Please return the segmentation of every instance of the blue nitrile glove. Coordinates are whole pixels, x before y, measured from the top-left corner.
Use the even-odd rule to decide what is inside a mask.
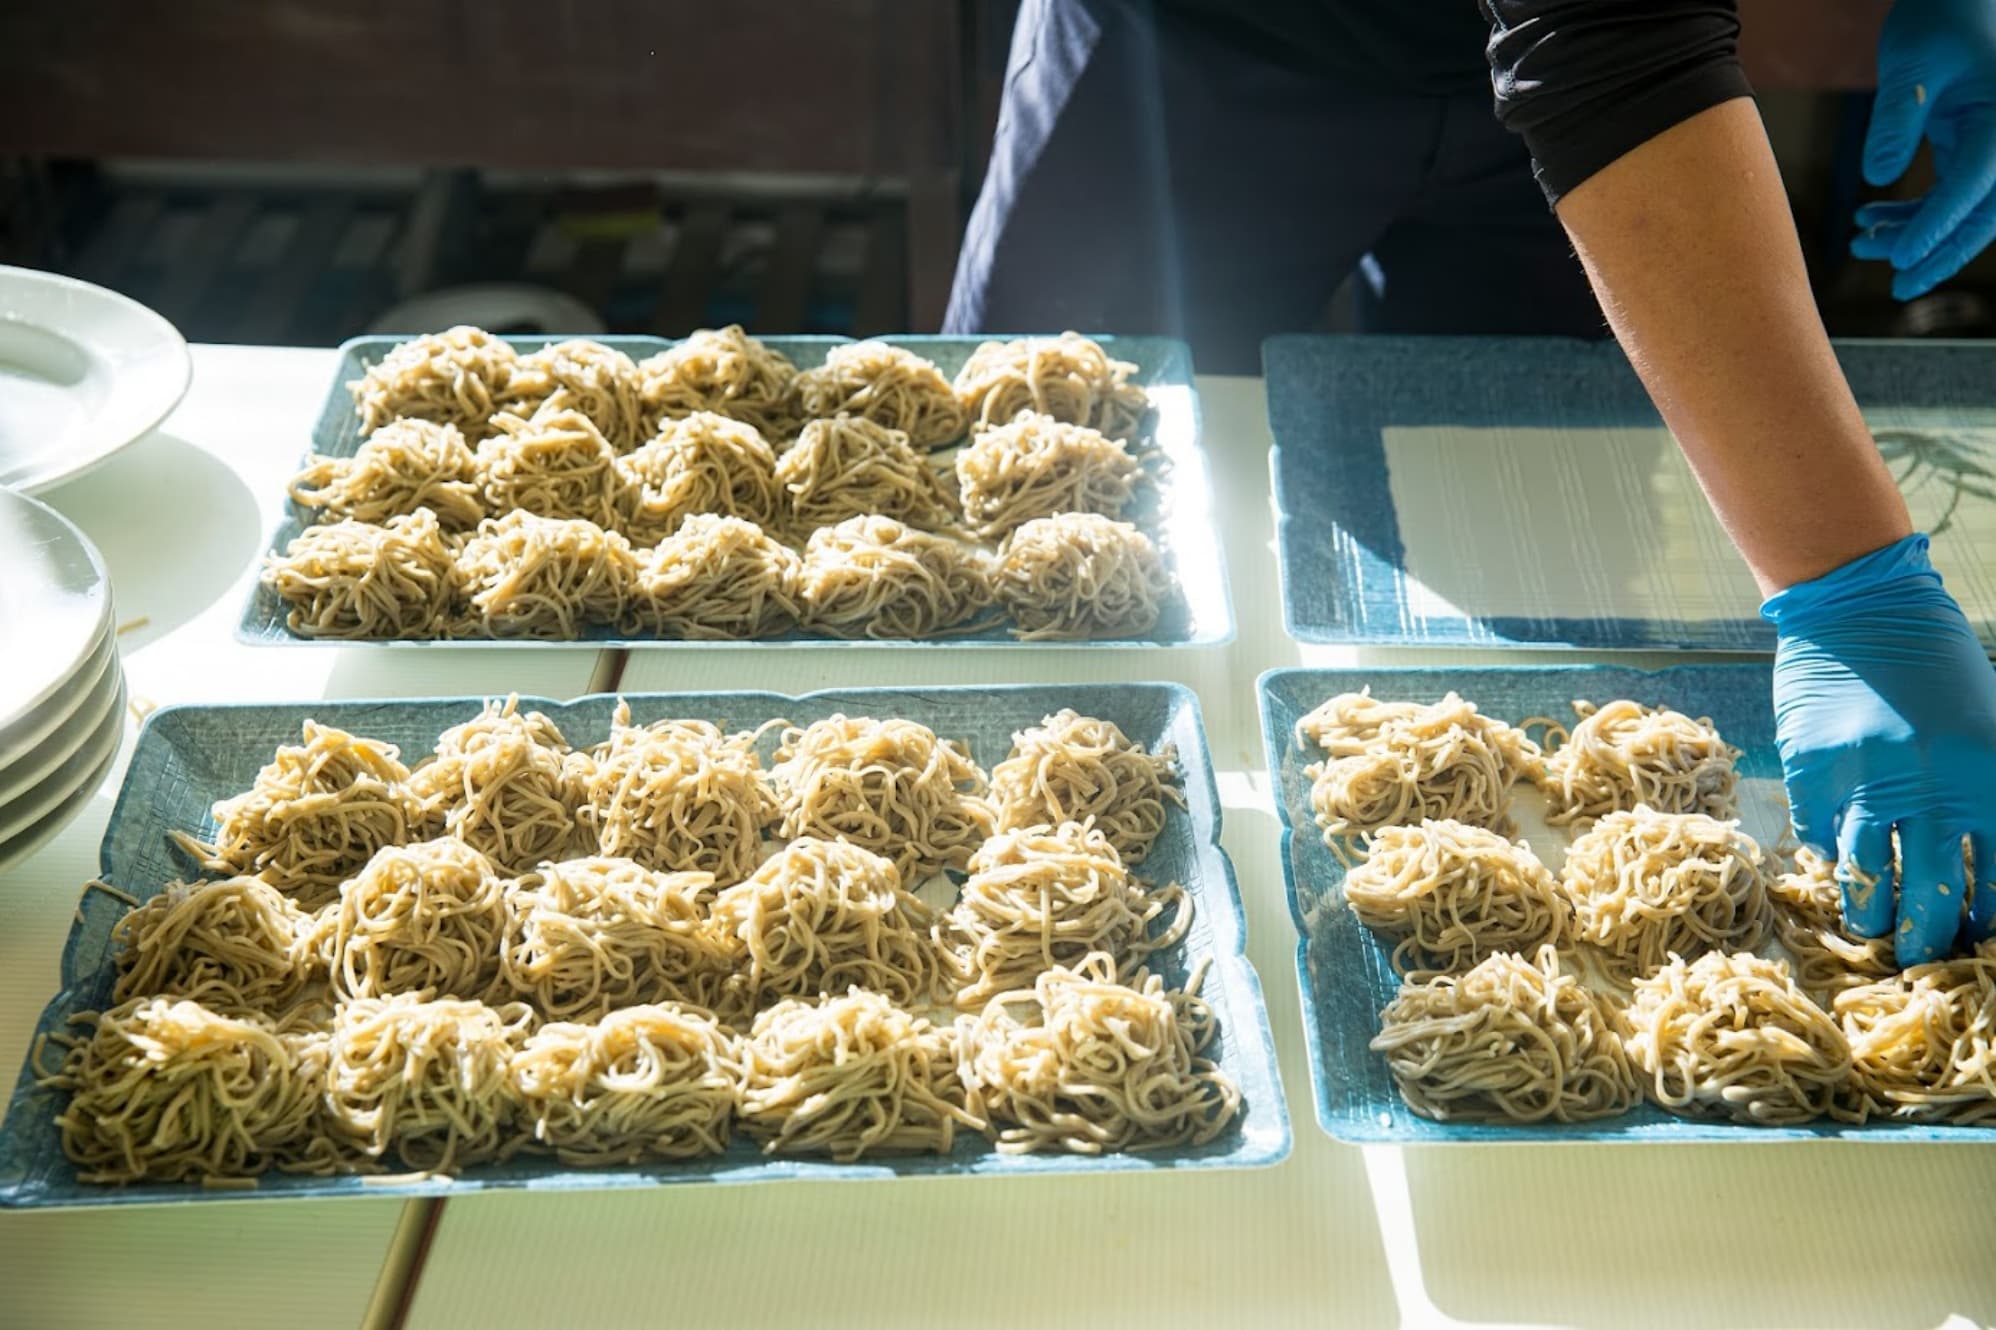
[[[1996,237],[1996,0],[1895,0],[1880,38],[1878,85],[1863,160],[1864,177],[1874,186],[1888,185],[1907,171],[1923,136],[1933,142],[1936,185],[1922,199],[1870,203],[1858,209],[1852,251],[1860,258],[1889,260],[1894,268],[1893,296],[1913,300],[1956,273]]]
[[[1844,892],[1845,919],[1852,932],[1868,937],[1892,933],[1902,966],[1933,959],[1952,949],[1968,902],[1971,937],[1981,939],[1996,925],[1996,701],[1996,673],[1968,621],[1929,563],[1926,535],[1916,534],[1772,596],[1761,609],[1779,635],[1773,682],[1777,737],[1796,834],[1802,842],[1826,853],[1834,840]],[[1965,891],[1962,836],[1971,837],[1978,889]],[[1892,831],[1899,831],[1900,887],[1895,900],[1892,884]]]

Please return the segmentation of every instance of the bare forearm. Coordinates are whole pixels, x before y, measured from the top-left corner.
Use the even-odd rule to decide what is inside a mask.
[[[1909,534],[1909,516],[1861,418],[1817,314],[1777,168],[1752,101],[1738,98],[1697,114],[1625,154],[1564,195],[1557,208],[1613,328],[1687,457],[1708,498],[1765,592],[1807,580]]]

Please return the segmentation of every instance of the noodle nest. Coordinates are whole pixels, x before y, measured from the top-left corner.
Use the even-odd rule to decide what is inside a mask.
[[[486,505],[492,512],[502,514],[519,510],[547,518],[585,520],[610,530],[618,524],[623,483],[617,465],[617,453],[592,421],[563,394],[550,398],[530,418],[506,413],[495,418],[495,432],[478,447],[477,466]]]
[[[806,547],[797,591],[805,627],[842,637],[919,638],[976,629],[975,618],[993,603],[989,559],[980,551],[948,537],[920,531],[891,518],[867,514],[813,532]]]
[[[317,945],[327,958],[334,992],[341,998],[372,998],[407,993],[472,1000],[494,999],[501,994],[500,965],[508,921],[507,887],[484,856],[461,841],[447,838],[383,849],[343,890],[318,927]]]
[[[1015,734],[1009,756],[991,770],[991,797],[997,811],[997,830],[1007,831],[1066,822],[1091,821],[1113,846],[1124,864],[1134,867],[1145,860],[1167,824],[1170,807],[1186,808],[1185,793],[1177,786],[1176,750],[1167,745],[1154,755],[1128,737],[1115,723],[1064,709]]]
[[[435,513],[425,508],[378,524],[349,520],[311,526],[289,541],[283,554],[266,553],[260,581],[289,606],[285,623],[300,637],[345,639],[430,638],[444,634],[450,626],[459,574]]]
[[[1371,837],[1363,859],[1344,877],[1344,899],[1362,924],[1400,939],[1391,956],[1396,971],[1459,973],[1500,951],[1530,956],[1545,944],[1557,944],[1567,928],[1570,910],[1554,878],[1524,841],[1513,842],[1494,832],[1449,820],[1425,820],[1416,825],[1385,827]]]
[[[1996,1122],[1996,944],[1984,943],[1976,955],[1916,966],[1871,984],[1847,988],[1835,997],[1835,1011],[1852,1053],[1853,1074],[1833,1113],[1859,1123],[1874,1117],[1970,1124]]]
[[[952,527],[958,519],[956,495],[902,433],[861,417],[842,416],[810,421],[777,463],[775,477],[783,489],[793,531],[800,535],[856,517],[875,514],[926,530]]]
[[[485,515],[475,454],[455,425],[411,418],[392,420],[380,428],[349,457],[311,456],[307,466],[293,477],[287,489],[292,500],[312,522],[352,520],[377,524],[427,507],[445,530],[462,530],[476,525]]]
[[[962,510],[973,531],[985,539],[997,540],[1029,521],[1063,512],[1085,512],[1118,518],[1132,499],[1143,470],[1121,442],[1098,431],[1026,411],[1012,421],[980,430],[954,460]]]
[[[519,357],[508,343],[478,328],[461,325],[438,334],[419,337],[397,345],[378,363],[346,386],[354,397],[364,437],[399,418],[410,417],[456,426],[472,441],[482,438],[488,422],[508,389]]]
[[[1143,635],[1157,626],[1171,583],[1157,548],[1149,536],[1135,526],[1093,513],[1063,513],[1029,520],[1008,535],[1000,549],[993,581],[996,598],[1016,624],[1014,635],[1022,640],[1063,640]]]
[[[1404,1100],[1417,1114],[1438,1121],[1489,1122],[1580,1122],[1624,1114],[1641,1101],[1638,1079],[1609,1009],[1571,974],[1563,973],[1556,946],[1541,946],[1532,960],[1511,952],[1494,952],[1465,973],[1406,983],[1381,1014],[1381,1029],[1369,1046],[1383,1055]]]
[[[827,418],[842,415],[857,416],[905,434],[912,446],[929,450],[964,436],[969,418],[949,381],[933,363],[908,350],[877,341],[864,341],[832,347],[821,366],[798,374],[795,384],[798,409],[805,418]]]
[[[1780,1125],[1804,1123],[1825,1114],[1851,1069],[1851,1048],[1834,1020],[1794,983],[1785,963],[1747,954],[1712,951],[1690,962],[1675,956],[1648,977],[1636,979],[1634,1000],[1628,1012],[1630,1054],[1649,1078],[1649,1094],[1663,1108],[1685,1115],[1722,1117],[1745,1124]]]
[[[456,569],[469,612],[452,630],[497,638],[520,636],[573,641],[587,625],[614,623],[624,610],[640,564],[625,537],[588,520],[548,518],[517,510],[482,523],[457,554]]]
[[[173,882],[117,922],[112,931],[119,972],[111,999],[118,1004],[142,996],[182,996],[225,989],[243,1011],[275,1011],[289,1007],[320,974],[312,948],[315,920],[275,887],[255,877],[234,877],[193,883]]]
[[[1751,950],[1766,942],[1772,923],[1760,848],[1732,822],[1722,822],[1700,814],[1664,814],[1641,807],[1604,816],[1569,848],[1560,883],[1573,908],[1573,936],[1597,947],[1616,965],[1639,972],[1656,970],[1677,956],[1693,960],[1710,951]]]
[[[615,464],[623,483],[622,530],[639,546],[654,546],[700,514],[711,514],[739,518],[771,530],[779,525],[783,512],[783,491],[777,477],[777,457],[769,442],[753,426],[713,412],[703,411],[662,422],[654,438]]]
[[[1720,737],[1710,720],[1621,699],[1597,707],[1584,701],[1572,704],[1580,720],[1566,740],[1546,758],[1539,780],[1552,805],[1548,820],[1557,825],[1643,805],[1663,813],[1697,813],[1721,820],[1738,816],[1736,760],[1740,754]]]
[[[517,415],[534,415],[557,396],[589,421],[593,429],[618,453],[628,452],[638,444],[645,428],[637,390],[638,368],[625,353],[589,339],[571,339],[549,345],[519,358],[513,365],[505,387],[502,410]]]
[[[515,697],[488,701],[479,715],[440,734],[434,755],[411,774],[408,786],[423,804],[426,826],[466,843],[506,873],[519,873],[596,848],[578,814],[588,778],[588,758],[574,754],[554,722],[540,712],[519,713]]]
[[[1055,338],[1030,338],[980,344],[957,375],[954,386],[975,428],[1010,422],[1024,409],[1095,429],[1112,438],[1128,440],[1138,435],[1149,409],[1145,390],[1130,381],[1137,366],[1110,358],[1098,342],[1070,331]]]
[[[794,433],[797,422],[794,387],[798,372],[788,358],[745,333],[738,324],[718,330],[699,330],[675,346],[640,363],[637,368],[640,399],[646,431],[655,433],[663,421],[709,410],[749,424],[769,438],[786,438]]]
[[[702,514],[689,517],[640,561],[619,627],[627,633],[693,639],[747,639],[774,635],[795,627],[801,614],[798,587],[804,565],[795,551],[773,539],[754,523],[738,518]]]
[[[705,872],[723,885],[748,878],[759,860],[762,832],[782,816],[777,796],[754,748],[755,734],[727,734],[703,721],[665,720],[649,726],[630,726],[628,706],[620,702],[609,739],[593,751],[580,802],[580,820],[592,829],[602,854],[627,857],[656,870]]]

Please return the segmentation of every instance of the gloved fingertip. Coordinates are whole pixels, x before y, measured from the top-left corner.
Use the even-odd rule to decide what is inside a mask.
[[[1996,831],[1971,833],[1969,856],[1970,861],[1966,895],[1967,940],[1972,944],[1981,942],[1996,934]]]
[[[1843,911],[1847,927],[1855,936],[1878,937],[1890,934],[1895,924],[1896,904],[1889,825],[1868,819],[1859,810],[1847,812],[1839,831],[1836,876],[1842,890]]]
[[[1860,231],[1851,238],[1849,249],[1853,256],[1865,260],[1889,260],[1892,244],[1891,236],[1887,234]]]

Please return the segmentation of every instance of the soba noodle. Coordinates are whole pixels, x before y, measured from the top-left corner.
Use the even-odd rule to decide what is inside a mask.
[[[1580,700],[1572,704],[1579,721],[1565,742],[1547,756],[1540,779],[1552,805],[1548,820],[1558,825],[1644,805],[1662,813],[1698,813],[1721,820],[1738,816],[1736,759],[1740,753],[1725,743],[1710,722],[1664,708],[1652,709],[1624,698],[1598,707]]]
[[[703,639],[745,639],[775,635],[796,626],[801,612],[798,588],[804,566],[795,551],[773,539],[752,522],[739,518],[700,514],[686,518],[674,534],[661,539],[654,550],[641,556],[619,629],[633,635]]]
[[[873,340],[839,345],[828,352],[821,367],[801,372],[795,382],[798,406],[805,418],[825,418],[850,414],[905,433],[916,448],[931,449],[961,438],[969,420],[951,385],[936,366],[913,352]]]
[[[1168,744],[1152,755],[1113,723],[1065,709],[1014,735],[1010,755],[991,770],[991,794],[1001,831],[1065,822],[1092,821],[1114,847],[1124,864],[1133,867],[1143,862],[1166,826],[1170,807],[1186,808],[1186,797],[1177,784],[1176,750]]]
[[[433,757],[410,774],[409,788],[423,804],[426,825],[465,842],[505,872],[515,874],[597,848],[578,812],[589,776],[588,759],[574,754],[554,722],[539,712],[518,713],[516,697],[488,701],[480,715],[442,732]]]
[[[1362,860],[1344,877],[1343,897],[1361,923],[1399,939],[1391,958],[1397,972],[1461,973],[1498,951],[1531,956],[1543,945],[1557,944],[1567,927],[1570,909],[1554,878],[1524,841],[1510,842],[1497,833],[1449,820],[1424,820],[1417,825],[1385,827],[1372,835]]]
[[[593,751],[581,805],[581,820],[592,829],[603,854],[629,857],[646,866],[667,871],[695,870],[709,874],[724,885],[745,879],[758,864],[762,832],[782,816],[777,797],[754,749],[754,733],[726,734],[706,722],[669,720],[642,727],[630,726],[628,706],[620,702],[609,739]]]
[[[1067,422],[1089,426],[1119,440],[1137,436],[1149,409],[1143,388],[1129,381],[1137,366],[1110,358],[1094,340],[1069,331],[1056,338],[1028,338],[1005,342],[985,342],[974,352],[955,379],[955,389],[976,427],[1008,423],[1023,410],[1032,410]]]
[[[1752,950],[1766,941],[1772,924],[1760,847],[1733,822],[1722,822],[1700,814],[1667,814],[1641,807],[1604,816],[1569,848],[1560,883],[1572,906],[1574,937],[1597,946],[1615,964],[1638,972],[1655,970],[1675,957],[1695,959],[1709,951]]]
[[[1133,498],[1142,469],[1122,443],[1098,431],[1026,411],[1012,421],[980,430],[955,459],[962,511],[974,531],[984,539],[997,540],[1031,520],[1066,512],[1087,512],[1117,518]]]
[[[292,478],[287,492],[309,522],[354,520],[376,524],[428,507],[446,531],[474,527],[486,514],[478,482],[476,457],[457,426],[411,418],[390,421],[375,432],[351,457],[313,456],[309,464]]]
[[[460,325],[440,334],[426,335],[398,345],[378,364],[347,385],[355,400],[364,436],[402,416],[455,425],[473,442],[482,437],[487,423],[507,389],[518,358],[511,345],[477,328]]]
[[[511,1061],[511,1079],[533,1139],[571,1166],[633,1164],[645,1159],[691,1159],[722,1152],[728,1146],[741,1067],[739,1038],[699,1008],[667,1003],[614,1010],[591,1024],[551,1023],[537,1029]]]
[[[521,416],[534,415],[551,399],[559,396],[591,422],[594,428],[619,453],[628,452],[639,444],[644,427],[638,393],[638,368],[625,353],[588,339],[572,339],[549,345],[517,359],[505,386],[502,410]]]
[[[1833,1113],[1859,1123],[1874,1117],[1969,1124],[1996,1122],[1996,944],[1984,943],[1976,956],[1913,966],[1901,973],[1871,984],[1847,988],[1835,997],[1835,1009],[1852,1054],[1853,1074]]]
[[[711,873],[661,873],[624,858],[594,857],[547,864],[513,882],[510,892],[510,917],[499,971],[507,986],[549,1020],[588,1021],[620,1008],[655,1002],[687,1002],[713,1008],[734,965],[728,937],[709,925],[705,904],[716,886]]]
[[[1127,975],[1153,952],[1180,942],[1191,924],[1192,900],[1176,883],[1152,891],[1130,875],[1107,837],[1092,825],[1069,822],[995,834],[971,857],[958,900],[938,930],[959,984],[954,1000],[961,1006],[977,1006],[1008,990],[1031,987],[1041,974],[1056,967],[1078,965],[1097,952],[1112,958],[1118,975]],[[1152,925],[1170,911],[1171,921],[1153,934]]]
[[[622,535],[585,520],[557,520],[517,510],[483,522],[458,552],[456,568],[470,612],[455,631],[493,637],[524,636],[573,640],[587,624],[615,622],[625,606],[638,570],[638,558]]]
[[[168,883],[159,893],[121,918],[111,932],[119,973],[111,998],[120,1004],[134,997],[195,994],[210,989],[228,989],[245,1010],[278,1011],[290,1005],[319,974],[311,948],[314,919],[275,887],[252,876],[209,881]]]
[[[616,464],[625,487],[622,529],[639,546],[656,545],[694,515],[715,514],[744,519],[768,530],[778,526],[783,516],[783,492],[777,477],[777,457],[769,442],[753,426],[713,412],[703,411],[662,422],[655,437]]]
[[[823,1153],[842,1163],[881,1153],[950,1152],[959,1126],[981,1132],[986,1123],[965,1107],[965,1088],[958,1074],[958,1033],[898,1007],[884,996],[854,988],[844,995],[811,1001],[785,1000],[759,1014],[743,1047],[738,1117],[744,1130],[761,1142],[765,1153]]]
[[[493,513],[504,514],[519,509],[545,518],[585,520],[610,530],[621,520],[623,481],[617,465],[617,453],[589,417],[572,407],[572,400],[564,392],[546,400],[530,418],[507,413],[494,417],[494,433],[478,447],[477,468],[486,505]]]
[[[1196,994],[1197,979],[1183,992],[1167,991],[1160,977],[1142,972],[1127,985],[1117,982],[1115,960],[1100,952],[1072,966],[1049,969],[1029,988],[995,996],[978,1018],[963,1017],[958,1026],[966,1046],[973,1112],[988,1111],[999,1152],[1026,1153],[1048,1149],[1084,1154],[1205,1144],[1219,1136],[1238,1115],[1242,1096],[1232,1081],[1202,1054],[1216,1031],[1212,1011]],[[1028,1008],[1022,1021],[1013,1008]]]
[[[805,550],[798,590],[805,627],[841,637],[918,638],[976,629],[975,618],[993,602],[989,562],[983,553],[948,537],[922,532],[890,518],[870,515],[853,518],[812,533]]]
[[[1063,640],[1144,635],[1156,626],[1172,586],[1159,552],[1149,536],[1134,526],[1092,513],[1063,513],[1026,522],[1007,536],[1000,550],[993,582],[996,598],[1017,625],[1013,634],[1022,640]]]
[[[427,508],[377,524],[349,520],[309,527],[289,542],[283,554],[266,554],[260,580],[290,607],[285,621],[292,632],[308,638],[379,639],[436,637],[447,629],[459,578],[436,515]]]
[[[1892,935],[1865,939],[1848,933],[1841,918],[1841,892],[1834,865],[1806,847],[1797,852],[1795,871],[1777,876],[1767,888],[1774,905],[1773,923],[1775,936],[1792,961],[1797,982],[1817,1000],[1827,1004],[1841,991],[1895,977],[1899,972]]]
[[[794,395],[795,367],[786,357],[745,334],[738,324],[723,329],[697,331],[679,344],[640,363],[637,369],[646,432],[655,432],[664,420],[688,416],[699,411],[712,411],[749,424],[774,440],[794,434],[797,420]]]
[[[810,421],[776,464],[776,478],[784,490],[792,530],[800,535],[856,517],[876,514],[931,531],[951,527],[958,519],[956,495],[902,433],[856,415]]]
[[[1786,964],[1746,954],[1712,951],[1691,962],[1675,956],[1653,974],[1637,980],[1628,1019],[1633,1032],[1628,1041],[1630,1054],[1650,1079],[1649,1094],[1663,1108],[1685,1115],[1724,1117],[1743,1124],[1781,1125],[1807,1122],[1825,1113],[1851,1069],[1851,1048],[1833,1020],[1792,981]]]
[[[924,725],[903,719],[850,718],[839,713],[805,727],[785,729],[772,773],[782,806],[781,836],[839,838],[892,859],[903,877],[914,883],[942,868],[962,868],[994,827],[994,814],[985,796],[987,779],[961,744],[942,740]]]
[[[500,965],[508,923],[507,887],[484,856],[460,840],[446,838],[380,850],[366,867],[344,886],[319,927],[316,944],[327,959],[333,989],[340,998],[374,998],[406,993],[471,1000],[493,999],[501,995]]]
[[[1418,983],[1406,983],[1381,1014],[1381,1029],[1369,1046],[1384,1055],[1404,1101],[1419,1115],[1439,1121],[1488,1122],[1579,1122],[1621,1115],[1641,1101],[1638,1079],[1609,1009],[1571,974],[1563,973],[1557,948],[1550,944],[1539,947],[1534,961],[1509,951],[1492,954],[1461,975],[1440,975]]]
[[[780,998],[813,996],[862,989],[908,1007],[926,1006],[935,998],[941,961],[930,935],[934,912],[906,889],[892,861],[843,841],[801,836],[762,865],[749,880],[721,892],[712,907],[713,926],[736,941],[746,961],[737,983],[752,1010]]]

